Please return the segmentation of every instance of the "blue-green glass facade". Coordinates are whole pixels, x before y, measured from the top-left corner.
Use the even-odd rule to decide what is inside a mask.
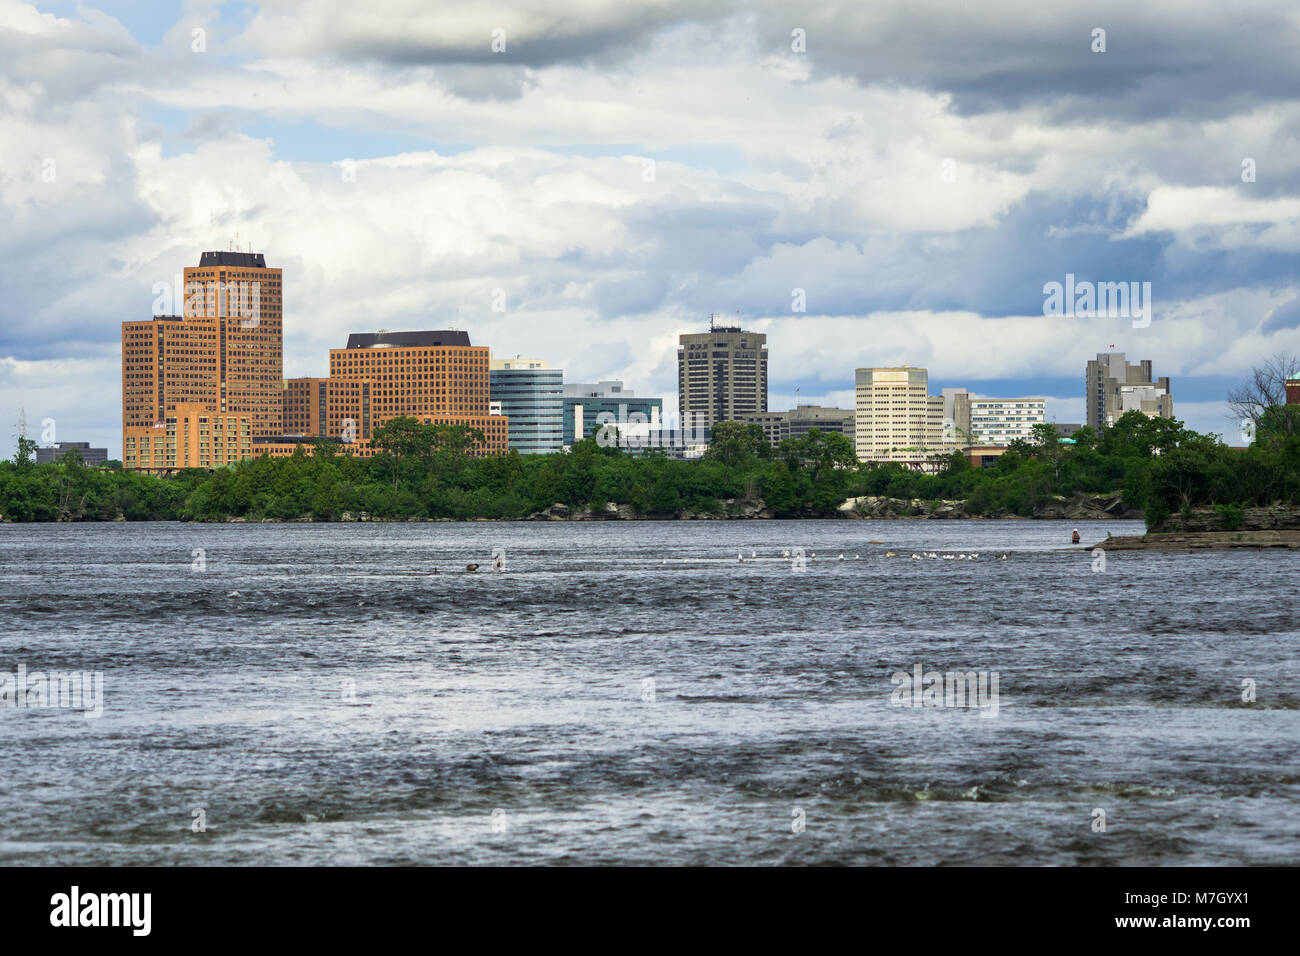
[[[550,368],[490,369],[490,398],[493,403],[499,403],[501,414],[508,416],[508,446],[522,454],[545,454],[561,451],[563,435],[562,370]]]
[[[600,426],[599,417],[602,413],[612,415],[614,423],[630,421],[647,423],[662,420],[662,398],[564,396],[563,401],[563,445],[572,446],[576,441],[592,437]],[[580,405],[582,409],[582,435],[578,436],[576,424],[577,415],[575,410]],[[632,418],[633,414],[643,418]]]

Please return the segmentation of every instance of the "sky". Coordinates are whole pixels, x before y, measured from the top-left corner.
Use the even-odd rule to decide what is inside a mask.
[[[353,331],[460,328],[499,357],[543,357],[574,382],[613,378],[676,409],[676,336],[707,328],[710,313],[768,334],[771,409],[812,402],[852,408],[855,367],[908,365],[928,368],[932,392],[958,385],[987,396],[1047,396],[1049,421],[1082,421],[1084,366],[1097,352],[1117,350],[1171,378],[1177,418],[1236,443],[1223,395],[1263,358],[1300,347],[1300,4],[1263,0],[1239,7],[1204,0],[1075,3],[826,2],[806,5],[708,0],[415,1],[0,3],[0,456],[12,456],[21,408],[32,438],[89,442],[120,458],[120,323],[154,314],[157,283],[170,283],[206,249],[253,249],[284,270],[285,375],[326,375],[328,354]],[[1151,283],[1151,318],[1045,315],[1045,284],[1075,281]]]

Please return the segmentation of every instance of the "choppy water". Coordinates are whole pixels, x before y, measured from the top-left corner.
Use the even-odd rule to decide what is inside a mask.
[[[1300,862],[1300,675],[1295,608],[1300,555],[1110,553],[1101,573],[1088,553],[1066,551],[1068,522],[898,521],[501,524],[0,526],[0,672],[98,670],[104,674],[104,716],[89,720],[73,709],[0,707],[0,864],[481,863],[1213,864]],[[893,706],[891,674],[927,669],[999,672],[998,715],[967,708]],[[1086,523],[1084,541],[1141,530],[1134,522]],[[976,561],[910,560],[917,550],[981,552]],[[802,574],[780,552],[801,547],[811,556]],[[1243,677],[1256,681],[1256,703],[1241,702]],[[493,548],[505,549],[506,571],[490,571]],[[1106,812],[1106,833],[1093,832],[1096,809]]]

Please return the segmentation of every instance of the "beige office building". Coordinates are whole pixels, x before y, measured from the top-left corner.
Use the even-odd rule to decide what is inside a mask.
[[[739,420],[740,415],[767,412],[768,354],[765,334],[746,331],[737,326],[712,326],[709,332],[681,334],[679,338],[678,361],[679,412],[683,428],[711,428],[716,422]]]
[[[956,445],[943,442],[944,397],[928,395],[928,373],[925,368],[899,367],[857,369],[855,385],[855,452],[861,461],[896,462],[919,467],[925,465],[929,456],[952,450]]]

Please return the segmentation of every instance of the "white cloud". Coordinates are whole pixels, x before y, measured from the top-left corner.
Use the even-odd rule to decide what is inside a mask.
[[[1146,210],[1123,234],[1128,237],[1163,231],[1208,238],[1221,248],[1248,245],[1300,250],[1300,197],[1257,198],[1249,195],[1250,183],[1233,188],[1160,186],[1152,190],[1148,197]],[[1263,229],[1224,228],[1260,225]]]

